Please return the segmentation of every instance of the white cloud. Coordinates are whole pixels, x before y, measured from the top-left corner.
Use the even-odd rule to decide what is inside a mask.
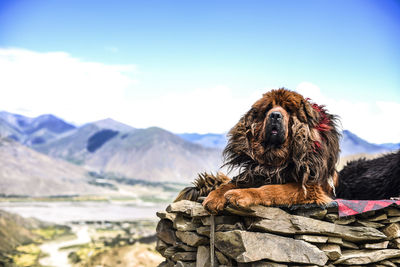
[[[124,101],[125,91],[136,83],[133,77],[136,67],[132,65],[109,65],[93,62],[84,62],[64,52],[57,52],[41,53],[20,49],[0,49],[0,71],[1,75],[0,84],[0,109],[15,112],[26,110],[25,115],[35,116],[45,113],[53,113],[70,121],[80,123],[112,116],[117,113]]]
[[[42,53],[21,49],[0,49],[0,72],[3,76],[0,80],[0,110],[18,113],[28,116],[36,116],[47,113],[51,113],[68,121],[80,124],[109,117],[139,128],[158,126],[176,132],[225,132],[230,129],[249,108],[254,101],[261,96],[261,92],[242,98],[234,96],[229,88],[225,86],[217,86],[210,88],[197,88],[193,87],[184,92],[165,91],[147,99],[140,90],[140,83],[133,78],[137,72],[135,65],[111,65],[95,62],[85,62],[64,52],[54,52]]]
[[[152,126],[158,126],[177,133],[184,132],[227,132],[263,93],[270,89],[246,92],[240,96],[236,95],[231,88],[222,85],[208,88],[198,88],[189,84],[186,91],[165,91],[152,97],[144,97],[154,93],[144,94],[140,89],[150,87],[135,80],[138,73],[136,65],[117,65],[83,61],[64,52],[41,53],[22,49],[0,49],[0,109],[29,116],[51,113],[68,121],[80,124],[109,117],[130,125],[141,128]],[[400,112],[400,102],[362,102],[356,99],[352,101],[346,100],[340,96],[336,99],[328,98],[319,87],[311,83],[304,82],[297,86],[297,90],[305,96],[320,104],[325,104],[330,112],[340,115],[344,129],[348,129],[370,142],[380,143],[387,142],[399,142],[400,128],[397,117]]]
[[[345,99],[339,96],[338,99],[329,98],[325,96],[318,86],[308,82],[303,82],[298,85],[296,90],[305,97],[309,97],[318,104],[324,104],[331,113],[339,115],[342,123],[343,128],[351,131],[360,137],[370,142],[377,143],[385,143],[389,142],[398,143],[400,140],[400,124],[398,123],[398,117],[400,113],[400,103],[389,101],[376,101],[372,100],[369,102],[361,101],[357,99],[351,100]]]
[[[154,125],[179,133],[188,132],[197,132],[201,133],[214,132],[222,133],[228,131],[240,118],[243,114],[249,110],[252,103],[261,96],[262,93],[252,94],[244,98],[234,96],[231,89],[225,86],[217,86],[212,88],[200,88],[180,93],[170,92],[148,101],[141,102],[136,108],[135,114],[147,114],[144,116],[135,117],[136,125],[145,125],[152,121]]]

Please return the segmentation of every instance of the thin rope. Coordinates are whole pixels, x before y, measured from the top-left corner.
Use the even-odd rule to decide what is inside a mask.
[[[215,256],[214,258],[215,252],[215,217],[214,215],[211,215],[210,218],[211,223],[210,228],[210,253],[211,263],[211,267],[214,267],[215,265]]]

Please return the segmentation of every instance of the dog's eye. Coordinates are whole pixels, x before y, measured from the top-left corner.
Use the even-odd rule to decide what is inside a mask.
[[[288,114],[290,115],[296,112],[296,111],[293,110],[293,109],[289,107],[285,109]]]
[[[265,117],[267,114],[270,110],[271,108],[272,110],[272,104],[271,103],[267,105],[269,106],[266,107],[265,113]]]

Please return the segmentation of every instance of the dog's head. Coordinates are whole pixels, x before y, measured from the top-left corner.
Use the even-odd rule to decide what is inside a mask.
[[[336,129],[335,116],[328,114],[323,107],[314,104],[296,92],[282,88],[277,90],[272,90],[264,94],[262,98],[255,102],[251,108],[230,131],[228,144],[224,152],[226,164],[232,167],[241,167],[245,173],[257,173],[266,176],[274,182],[285,181],[286,177],[281,177],[283,171],[288,175],[293,175],[295,180],[305,182],[318,179],[322,176],[333,175],[334,168],[339,150],[338,143],[339,135]],[[322,163],[322,167],[316,166]],[[336,154],[333,158],[331,154]]]

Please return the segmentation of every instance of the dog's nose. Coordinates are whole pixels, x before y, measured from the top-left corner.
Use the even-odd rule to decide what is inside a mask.
[[[270,114],[270,119],[275,120],[280,120],[282,119],[282,115],[279,111],[275,111]]]

